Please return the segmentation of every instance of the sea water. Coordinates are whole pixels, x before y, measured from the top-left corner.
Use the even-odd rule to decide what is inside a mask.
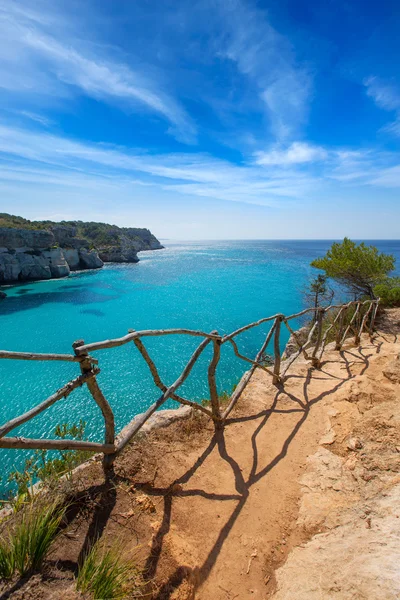
[[[100,270],[75,273],[67,279],[30,283],[6,288],[7,298],[0,303],[0,349],[21,351],[71,353],[74,340],[83,339],[87,343],[125,335],[129,329],[189,328],[226,334],[246,324],[279,312],[289,315],[305,307],[304,291],[310,279],[317,272],[309,266],[313,259],[324,254],[330,245],[331,241],[254,241],[172,242],[165,240],[165,250],[140,253],[140,262],[136,264],[107,265]],[[122,347],[95,352],[101,370],[98,381],[114,412],[117,432],[138,413],[143,412],[159,395],[146,365],[132,342]],[[79,373],[78,364],[71,363],[0,360],[0,419],[3,423],[35,406]],[[52,437],[57,424],[67,422],[71,424],[83,419],[86,423],[85,435],[91,440],[102,441],[104,434],[103,418],[86,388],[77,390],[11,434],[43,438]],[[201,338],[176,335],[144,340],[165,384],[170,384],[177,378]],[[197,402],[208,397],[207,365],[212,353],[209,347],[178,393]],[[224,347],[218,373],[218,390],[230,392],[249,365],[235,358],[231,349]],[[0,492],[5,490],[8,472],[21,467],[29,451],[0,450],[1,472]],[[271,324],[265,324],[240,336],[238,342],[241,352],[254,358]],[[380,250],[392,253],[400,260],[400,242],[374,241]],[[282,328],[282,351],[289,334]],[[178,406],[170,401],[165,407]]]

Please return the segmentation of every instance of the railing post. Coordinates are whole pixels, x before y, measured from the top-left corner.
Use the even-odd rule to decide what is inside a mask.
[[[115,424],[114,415],[110,405],[104,396],[98,384],[95,375],[87,381],[87,386],[93,398],[100,409],[104,418],[105,430],[105,444],[115,445]],[[92,371],[92,367],[90,358],[87,352],[78,354],[77,349],[84,344],[84,340],[78,340],[72,344],[75,353],[80,359],[80,365],[81,373],[84,374]],[[114,454],[109,454],[103,456],[103,467],[106,478],[110,475],[116,455]]]
[[[361,338],[361,333],[360,328],[362,325],[362,320],[363,318],[361,314],[361,307],[364,305],[361,302],[357,304],[357,309],[359,309],[360,311],[355,320],[355,331],[354,344],[359,346]],[[361,317],[361,322],[360,319],[360,315]]]
[[[221,347],[221,339],[213,339],[213,356],[208,369],[208,381],[210,393],[210,400],[212,413],[215,426],[216,429],[221,429],[223,425],[219,403],[219,399],[216,381],[216,370],[220,359]],[[218,331],[214,331],[211,333],[217,335]]]
[[[320,360],[317,355],[318,350],[321,343],[322,335],[322,328],[323,322],[324,310],[319,310],[316,317],[317,321],[317,338],[311,359],[313,368],[320,368],[321,364]]]
[[[374,302],[375,302],[374,308],[372,314],[370,325],[370,337],[372,340],[372,337],[374,330],[376,316],[378,308],[379,300],[375,300]]]
[[[273,384],[277,385],[281,382],[280,373],[281,358],[280,345],[280,334],[282,318],[282,315],[278,315],[275,322],[274,345],[274,357]]]
[[[342,337],[343,327],[346,311],[347,313],[347,307],[343,307],[342,310],[341,315],[339,320],[338,329],[335,342],[335,349],[336,351],[340,351],[342,347],[341,341]]]

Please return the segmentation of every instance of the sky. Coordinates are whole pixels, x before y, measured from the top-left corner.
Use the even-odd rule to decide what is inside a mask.
[[[32,219],[107,221],[121,226],[148,227],[161,239],[337,239],[346,235],[356,239],[400,239],[400,4],[398,0],[129,0],[0,0],[0,210]]]

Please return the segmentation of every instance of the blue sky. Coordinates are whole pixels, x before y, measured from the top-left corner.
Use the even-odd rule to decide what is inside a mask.
[[[400,238],[400,5],[398,0],[198,0],[68,0],[0,0],[0,210],[31,218],[99,220],[124,225],[150,227],[158,237],[182,239],[255,238]]]

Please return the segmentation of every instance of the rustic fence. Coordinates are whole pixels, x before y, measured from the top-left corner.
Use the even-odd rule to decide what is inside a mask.
[[[31,449],[81,450],[104,453],[103,465],[106,471],[111,467],[116,456],[139,431],[152,414],[170,399],[206,414],[214,423],[216,428],[222,427],[228,416],[238,401],[255,370],[260,368],[270,375],[275,385],[283,385],[289,369],[301,354],[315,367],[319,369],[326,344],[331,341],[332,329],[335,334],[335,349],[339,351],[349,334],[354,334],[354,343],[359,344],[362,332],[367,332],[372,337],[379,300],[352,301],[346,304],[306,309],[290,316],[279,314],[264,318],[240,328],[227,335],[221,336],[217,331],[207,332],[185,329],[129,331],[124,337],[86,344],[82,339],[73,343],[74,354],[45,354],[5,351],[0,351],[0,359],[44,361],[64,361],[78,363],[80,374],[34,408],[0,426],[0,448]],[[90,353],[129,344],[134,344],[149,367],[155,386],[161,390],[161,396],[141,415],[136,417],[116,436],[113,412],[96,379],[99,373],[98,362]],[[100,409],[104,418],[105,430],[104,443],[63,439],[35,439],[19,437],[6,437],[9,432],[36,416],[83,385],[86,385],[93,399]],[[144,342],[147,337],[182,335],[202,338],[201,342],[174,383],[168,387],[162,381],[156,366],[149,354]],[[227,405],[222,411],[216,381],[216,371],[220,360],[222,344],[230,344],[236,356],[251,365],[230,397]],[[186,380],[195,364],[205,349],[211,344],[213,352],[207,373],[210,398],[209,408],[176,394],[178,389]],[[271,323],[270,329],[254,360],[242,354],[239,350],[235,338],[241,334],[265,323]],[[306,341],[302,343],[288,322],[306,315],[312,315],[311,325]],[[282,325],[286,326],[298,348],[287,360],[281,361],[281,337]],[[273,364],[267,365],[263,355],[273,338]],[[333,310],[330,323],[325,317]],[[350,319],[345,317],[350,309]]]

